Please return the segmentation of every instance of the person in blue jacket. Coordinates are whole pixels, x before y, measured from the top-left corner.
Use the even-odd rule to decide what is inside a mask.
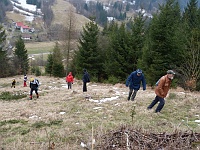
[[[132,72],[129,76],[126,81],[126,87],[129,87],[129,89],[128,102],[131,99],[133,102],[134,100],[138,90],[140,89],[141,82],[142,82],[143,88],[143,90],[146,90],[146,83],[145,79],[144,74],[143,74],[141,69],[137,69],[137,70]],[[133,91],[134,89],[134,93]]]

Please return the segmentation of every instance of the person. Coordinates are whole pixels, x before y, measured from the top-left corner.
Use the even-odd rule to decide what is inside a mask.
[[[25,73],[24,78],[24,87],[27,87],[26,81],[27,83],[27,77]]]
[[[39,85],[39,81],[38,80],[31,77],[30,82],[30,86],[31,90],[30,91],[30,100],[32,100],[32,95],[34,90],[37,96],[37,98],[39,98],[38,89]]]
[[[13,86],[15,89],[16,82],[15,77],[12,81],[11,85],[11,89]]]
[[[87,83],[90,82],[90,78],[88,73],[86,69],[84,69],[83,72],[83,80],[82,78],[83,84],[83,92],[87,92]]]
[[[126,81],[126,87],[129,87],[129,89],[128,99],[127,99],[129,102],[130,98],[133,102],[135,98],[137,93],[140,88],[141,83],[142,81],[143,89],[144,90],[146,90],[146,83],[144,75],[141,69],[137,69],[137,70],[132,72],[128,77]],[[133,91],[134,89],[134,93]]]
[[[66,76],[66,81],[68,85],[68,89],[71,89],[72,87],[73,82],[74,78],[73,77],[72,72],[68,72],[70,73]]]
[[[159,102],[159,103],[155,111],[157,113],[159,113],[161,111],[165,104],[165,100],[164,99],[167,95],[170,87],[171,85],[171,83],[174,77],[175,73],[173,70],[168,70],[166,75],[165,75],[160,78],[156,84],[157,85],[155,89],[155,92],[156,96],[154,100],[152,102],[147,108],[148,110],[153,108],[155,104]]]

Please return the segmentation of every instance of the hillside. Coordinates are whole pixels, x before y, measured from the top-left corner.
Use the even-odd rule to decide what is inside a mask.
[[[52,7],[53,12],[54,16],[53,24],[62,24],[64,25],[68,23],[69,19],[68,13],[71,11],[73,12],[73,17],[75,18],[73,18],[76,23],[76,29],[78,30],[82,30],[83,26],[88,22],[89,22],[89,19],[80,14],[77,14],[75,9],[68,1],[60,0],[56,0],[55,4]]]
[[[23,76],[14,76],[16,77],[2,78],[0,80],[0,94],[6,91],[15,94],[25,94],[27,97],[17,100],[4,101],[0,98],[0,149],[31,149],[44,150],[55,144],[54,148],[57,150],[71,150],[84,149],[81,145],[86,144],[89,149],[93,146],[94,147],[101,143],[103,135],[108,131],[117,129],[121,126],[129,126],[136,129],[141,129],[146,132],[160,133],[164,132],[168,133],[172,133],[176,130],[180,130],[184,131],[191,130],[200,133],[200,123],[198,123],[200,119],[200,93],[192,92],[187,92],[180,88],[170,90],[170,94],[166,99],[166,104],[162,112],[158,115],[153,111],[156,107],[150,112],[146,108],[155,96],[153,88],[148,87],[146,91],[139,90],[135,102],[127,101],[128,89],[122,84],[118,84],[114,85],[94,83],[92,82],[88,84],[88,93],[82,93],[82,82],[75,79],[72,90],[67,90],[66,85],[65,78],[56,78],[44,76],[37,77],[41,84],[39,90],[40,97],[36,100],[35,92],[33,100],[28,100],[29,92],[29,87],[22,87],[23,83]],[[17,82],[16,88],[11,88],[10,84],[13,78],[15,78]],[[93,139],[94,145],[91,145],[91,140]],[[32,75],[28,75],[29,80]],[[86,95],[90,98],[85,99]]]

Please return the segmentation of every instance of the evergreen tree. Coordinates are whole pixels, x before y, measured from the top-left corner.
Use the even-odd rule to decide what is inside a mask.
[[[108,35],[110,39],[110,46],[107,51],[106,56],[106,61],[104,65],[105,70],[108,75],[109,76],[113,76],[117,78],[122,81],[127,75],[129,72],[130,74],[130,70],[126,69],[130,66],[129,61],[127,61],[130,57],[129,52],[130,54],[131,47],[128,41],[130,41],[130,34],[126,29],[125,24],[121,24],[119,28],[118,27],[116,23],[112,23],[108,29]],[[132,68],[132,65],[131,66]],[[131,70],[132,72],[132,69]]]
[[[53,59],[52,72],[53,76],[58,77],[63,77],[64,75],[64,68],[62,60],[63,59],[61,51],[59,47],[59,45],[57,41],[53,50],[53,54],[52,55]]]
[[[15,43],[15,50],[14,54],[16,59],[16,63],[18,64],[18,73],[22,74],[26,74],[28,71],[29,67],[29,63],[27,51],[25,47],[24,41],[22,40],[21,35]]]
[[[187,5],[183,14],[183,20],[182,18],[183,24],[185,26],[182,27],[184,31],[185,42],[186,48],[184,55],[184,62],[179,68],[181,73],[183,77],[182,81],[184,81],[183,84],[184,86],[189,88],[193,90],[196,88],[197,82],[200,82],[200,63],[199,65],[200,59],[200,48],[199,50],[200,44],[200,10],[198,7],[198,1],[196,0],[190,0],[190,1]],[[186,83],[190,83],[193,82],[193,85],[189,85]]]
[[[53,70],[53,55],[52,54],[48,54],[47,63],[45,67],[45,71],[48,75],[49,73],[51,77]]]
[[[145,37],[145,19],[142,14],[140,14],[133,20],[135,21],[131,22],[131,39],[130,43],[131,47],[131,51],[129,53],[130,56],[128,60],[130,65],[128,66],[130,66],[129,70],[134,69],[132,70],[136,70],[138,67],[138,62],[142,57],[142,49],[144,45]],[[139,68],[143,69],[143,65],[140,65]]]
[[[98,80],[99,82],[102,70],[102,63],[103,59],[101,53],[101,51],[98,46],[98,43],[99,29],[97,25],[94,21],[90,21],[90,22],[86,24],[83,28],[83,33],[81,33],[81,38],[79,39],[79,43],[78,50],[76,54],[74,63],[76,63],[76,65],[75,65],[78,72],[82,72],[82,71],[84,68],[88,70],[88,71],[92,77],[96,77]]]
[[[175,0],[168,0],[166,4],[160,7],[160,13],[154,16],[152,20],[150,25],[148,37],[144,47],[143,60],[142,62],[145,66],[146,71],[148,72],[147,79],[150,85],[155,85],[155,83],[160,77],[166,73],[166,70],[171,69],[178,68],[176,67],[180,66],[183,60],[183,48],[184,44],[182,43],[182,39],[178,36],[180,36],[179,26],[181,17],[180,16],[180,9],[178,3],[175,3]]]
[[[9,67],[7,66],[9,66],[8,61],[7,53],[5,49],[4,48],[6,36],[5,31],[1,25],[0,27],[0,71],[1,69],[0,77],[5,77],[9,75],[9,69],[8,71]]]

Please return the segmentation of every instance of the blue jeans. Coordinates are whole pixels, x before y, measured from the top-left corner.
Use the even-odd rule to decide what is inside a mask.
[[[147,109],[151,109],[154,105],[158,103],[159,100],[159,103],[155,111],[156,112],[160,112],[164,106],[165,105],[165,101],[164,98],[162,98],[158,96],[156,96],[154,100],[152,102],[148,107]]]

